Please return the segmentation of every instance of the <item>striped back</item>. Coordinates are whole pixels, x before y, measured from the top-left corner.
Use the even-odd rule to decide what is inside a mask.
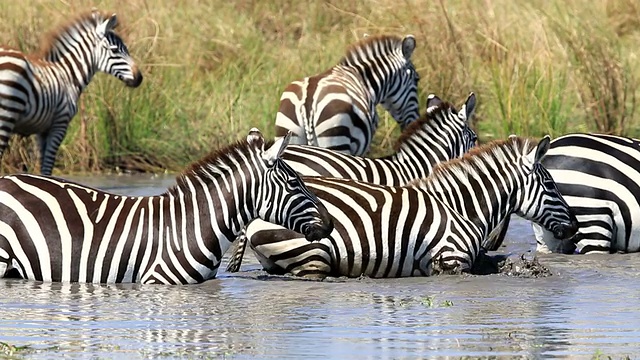
[[[414,182],[426,187],[464,216],[470,219],[483,230],[484,240],[512,213],[539,224],[553,233],[558,239],[564,239],[573,235],[577,230],[577,221],[573,212],[567,204],[549,173],[540,162],[549,148],[549,136],[543,138],[538,145],[526,138],[512,136],[503,141],[495,141],[488,145],[473,149],[460,159],[440,164],[428,178]],[[492,209],[488,208],[489,204],[493,205]]]
[[[476,103],[475,95],[471,93],[459,112],[452,104],[443,101],[433,94],[429,96],[427,112],[403,131],[395,146],[396,154],[375,159],[352,156],[323,148],[300,145],[290,145],[283,155],[283,159],[302,175],[354,179],[383,185],[396,186],[404,185],[415,179],[428,176],[438,163],[458,158],[475,146],[477,136],[469,126],[469,120],[474,114]]]
[[[290,130],[294,133],[293,144],[305,144],[328,148],[348,154],[361,156],[368,151],[379,122],[376,106],[380,103],[403,128],[419,117],[417,91],[419,77],[411,61],[411,56],[415,47],[415,38],[410,35],[403,38],[396,36],[382,35],[368,37],[351,46],[340,62],[332,68],[320,74],[290,83],[282,94],[279,111],[276,117],[276,138],[283,136]]]
[[[118,24],[116,14],[109,15],[96,10],[82,14],[63,26],[49,34],[47,42],[40,49],[42,59],[52,62],[58,63],[62,61],[74,61],[77,66],[84,67],[71,77],[80,76],[85,77],[77,80],[81,84],[88,84],[92,75],[97,71],[101,71],[111,75],[123,81],[127,86],[136,87],[141,84],[143,77],[137,65],[129,53],[127,46],[118,34],[114,31]]]

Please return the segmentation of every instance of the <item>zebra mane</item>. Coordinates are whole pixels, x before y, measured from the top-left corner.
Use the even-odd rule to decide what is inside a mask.
[[[432,182],[436,182],[451,175],[467,178],[469,174],[484,172],[491,167],[486,164],[491,163],[495,164],[510,163],[522,156],[526,155],[536,147],[538,142],[534,139],[513,136],[507,139],[501,140],[496,140],[484,145],[474,147],[462,157],[437,164],[430,175],[425,178],[413,180],[408,186],[416,186],[427,185]]]
[[[242,156],[249,158],[256,152],[253,146],[248,143],[246,139],[242,139],[228,145],[212,151],[199,160],[196,161],[187,166],[183,172],[176,177],[177,186],[183,189],[187,188],[186,179],[196,177],[202,179],[216,178],[220,176],[229,173],[223,170],[229,169],[236,158],[238,163],[244,162],[238,158]],[[265,140],[264,148],[268,148],[275,142],[272,140]]]
[[[451,103],[443,102],[423,113],[418,119],[407,126],[401,134],[394,146],[394,151],[398,152],[404,143],[414,136],[418,132],[422,131],[425,127],[429,128],[434,127],[449,119],[442,114],[448,114],[450,111],[457,115],[457,109]]]
[[[46,58],[51,52],[59,41],[74,29],[80,30],[87,27],[91,27],[95,28],[98,24],[109,18],[109,17],[113,12],[100,11],[94,10],[89,10],[81,13],[50,31],[43,37],[40,46],[38,53],[38,58]],[[96,18],[93,17],[95,13]]]
[[[385,56],[389,54],[398,53],[402,56],[402,46],[403,38],[395,35],[377,35],[373,36],[369,36],[356,43],[352,44],[347,48],[345,56],[339,61],[338,65],[347,66],[351,66],[362,63],[362,59],[373,59]]]

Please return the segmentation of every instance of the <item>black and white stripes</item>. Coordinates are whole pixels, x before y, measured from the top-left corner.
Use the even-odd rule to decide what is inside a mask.
[[[0,178],[0,276],[13,275],[42,281],[89,282],[99,283],[130,282],[176,284],[198,283],[215,276],[222,256],[242,228],[257,217],[304,234],[311,241],[327,236],[332,229],[331,218],[315,196],[306,189],[300,178],[280,157],[289,140],[287,136],[266,149],[262,135],[254,128],[244,141],[220,150],[194,164],[177,179],[177,184],[162,195],[147,197],[129,197],[108,193],[56,178],[31,175],[13,175]]]
[[[276,138],[283,136],[289,131],[293,132],[292,144],[307,144],[331,149],[353,155],[363,155],[368,151],[379,121],[376,106],[380,103],[403,128],[419,117],[417,90],[419,77],[411,61],[411,56],[415,48],[415,38],[410,35],[403,38],[389,35],[367,37],[353,45],[338,64],[325,72],[290,83],[281,96],[279,109],[276,119]]]
[[[603,134],[568,134],[552,141],[550,150],[543,163],[550,173],[567,202],[575,212],[578,220],[579,230],[575,237],[568,241],[559,241],[542,229],[534,225],[539,252],[587,253],[596,252],[640,252],[640,140]]]
[[[428,275],[437,270],[469,269],[480,252],[482,242],[503,219],[514,213],[541,224],[559,237],[565,238],[574,234],[577,228],[576,221],[548,173],[539,163],[548,148],[549,139],[545,137],[537,147],[527,139],[513,137],[472,151],[461,159],[440,164],[429,177],[403,187],[388,187],[350,180],[306,177],[304,181],[323,203],[334,218],[334,230],[329,237],[316,242],[309,242],[294,232],[260,221],[253,221],[246,230],[250,244],[265,269],[272,272],[290,272],[296,275],[309,277],[342,276],[400,277],[405,276]]]
[[[30,135],[37,134],[40,148],[41,174],[51,175],[58,149],[65,136],[69,122],[76,115],[79,97],[96,72],[101,71],[112,75],[121,80],[129,87],[138,87],[142,81],[142,75],[121,38],[114,31],[118,21],[114,13],[110,16],[94,11],[79,16],[51,34],[49,42],[41,50],[40,55],[27,55],[19,51],[0,47],[0,157],[4,151],[12,134]]]

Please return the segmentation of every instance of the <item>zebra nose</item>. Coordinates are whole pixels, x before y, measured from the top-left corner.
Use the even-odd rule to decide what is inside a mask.
[[[143,80],[143,76],[141,72],[139,71],[137,71],[133,79],[129,79],[125,80],[125,84],[129,87],[135,88],[139,86],[142,82]]]
[[[305,236],[306,240],[311,242],[320,240],[329,236],[334,228],[332,218],[327,214],[328,218],[324,218],[322,222],[309,225],[303,228],[302,232]]]

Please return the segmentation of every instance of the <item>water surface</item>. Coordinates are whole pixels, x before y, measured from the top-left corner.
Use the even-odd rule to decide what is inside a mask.
[[[322,282],[306,281],[265,275],[252,254],[248,252],[240,273],[230,274],[221,269],[218,279],[191,286],[56,284],[17,280],[0,280],[0,341],[29,348],[24,357],[35,358],[149,358],[199,357],[238,359],[271,358],[337,359],[358,358],[394,359],[483,357],[516,358],[589,358],[600,353],[616,359],[628,355],[635,359],[640,353],[640,256],[635,254],[594,256],[542,255],[539,261],[551,270],[553,276],[541,278],[524,278],[501,275],[473,276],[467,275],[396,279],[332,279]],[[160,194],[173,182],[174,177],[128,176],[73,178],[87,184],[123,194],[138,195]],[[532,257],[535,241],[529,225],[520,219],[511,223],[505,246],[498,253]]]

